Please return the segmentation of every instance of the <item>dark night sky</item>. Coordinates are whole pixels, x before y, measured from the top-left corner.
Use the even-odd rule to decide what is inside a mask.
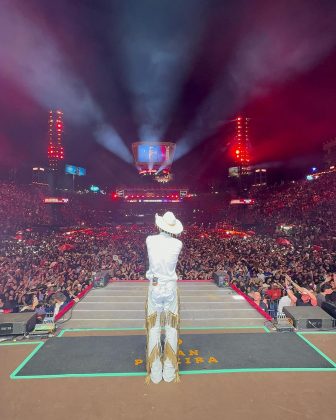
[[[59,106],[64,111],[66,162],[87,167],[91,181],[112,185],[137,183],[138,176],[130,160],[130,146],[133,141],[144,140],[173,141],[177,143],[177,160],[173,165],[176,181],[187,185],[223,177],[229,162],[226,145],[232,132],[231,119],[240,114],[251,117],[251,138],[254,162],[277,168],[305,168],[315,162],[320,163],[321,143],[336,136],[335,121],[336,99],[336,2],[332,0],[286,0],[275,2],[267,0],[185,0],[181,1],[161,0],[80,1],[0,0],[0,165],[4,171],[11,167],[24,168],[46,163],[48,110]]]

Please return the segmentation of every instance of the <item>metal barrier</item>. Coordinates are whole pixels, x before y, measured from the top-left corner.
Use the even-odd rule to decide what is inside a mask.
[[[279,300],[278,299],[276,300],[271,300],[269,301],[268,314],[274,319],[278,318],[277,317],[278,309]]]

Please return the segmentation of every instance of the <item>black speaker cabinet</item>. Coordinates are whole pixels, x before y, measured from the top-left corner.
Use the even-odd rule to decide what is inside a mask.
[[[332,329],[335,325],[335,320],[327,313],[319,307],[307,306],[287,306],[283,308],[283,312],[285,313],[288,318],[292,319],[293,325],[296,329],[301,330]]]
[[[15,335],[23,335],[30,332],[35,328],[36,322],[36,314],[33,312],[21,312],[23,313],[18,313],[0,314],[0,336]]]

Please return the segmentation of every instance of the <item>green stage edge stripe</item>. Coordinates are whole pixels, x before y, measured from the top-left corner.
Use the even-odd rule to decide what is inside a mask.
[[[265,368],[233,369],[204,370],[184,371],[179,371],[182,375],[205,374],[231,373],[266,372],[335,372],[336,364],[334,361],[327,356],[307,339],[300,334],[302,333],[295,333],[304,341],[330,363],[334,367],[330,368]],[[43,375],[23,376],[16,376],[17,374],[40,349],[45,344],[42,341],[19,366],[15,370],[10,376],[11,379],[36,379],[67,378],[90,377],[126,377],[145,376],[147,372],[110,373],[82,374]],[[70,330],[65,329],[60,332],[64,334],[67,331],[93,331],[97,329],[76,329]],[[236,327],[217,327],[217,329],[233,329]],[[101,330],[126,330],[124,329],[98,329]],[[242,328],[260,328],[258,327],[239,327]],[[138,329],[127,329],[128,330],[140,330]],[[208,329],[208,326],[203,328]]]
[[[329,334],[333,335],[331,334],[336,334],[336,331],[302,331],[299,333],[303,335],[308,334]]]
[[[261,368],[257,369],[251,368],[249,369],[229,369],[207,370],[181,371],[180,372],[181,375],[188,375],[211,374],[234,373],[241,373],[284,372],[335,372],[335,368]],[[45,379],[68,378],[99,377],[143,377],[148,374],[145,372],[111,373],[79,374],[44,375],[20,376],[14,376],[14,371],[10,379]]]
[[[72,332],[91,331],[145,331],[145,329],[141,327],[142,328],[86,328],[80,329],[82,328],[66,329],[62,329],[62,330],[57,336],[57,337],[61,337],[67,332]]]
[[[1,343],[0,342],[0,347],[3,346],[10,346],[27,345],[36,345],[40,343],[40,341],[28,341],[26,342],[11,342],[5,343],[7,342]]]
[[[336,363],[330,358],[326,355],[317,347],[312,343],[305,337],[299,332],[295,333],[312,348],[318,353],[331,364],[332,364],[335,369],[336,367]]]
[[[11,379],[14,379],[16,374],[25,366],[28,362],[40,349],[44,344],[44,342],[40,342],[38,345],[28,356],[14,371],[10,376]]]
[[[71,332],[94,331],[141,331],[145,332],[145,328],[75,328],[73,329],[63,329],[57,336],[57,337],[61,337],[67,332]],[[239,329],[263,329],[267,332],[271,332],[264,326],[245,326],[229,327],[225,327],[215,326],[213,327],[183,327],[179,329],[182,330],[221,330],[226,329],[230,330]]]

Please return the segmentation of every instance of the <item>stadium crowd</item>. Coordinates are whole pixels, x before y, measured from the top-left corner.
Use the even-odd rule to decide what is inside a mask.
[[[327,174],[311,182],[298,182],[289,186],[255,191],[257,204],[249,211],[249,216],[256,219],[256,232],[233,234],[226,231],[222,224],[210,227],[206,224],[185,224],[185,230],[182,235],[183,249],[177,268],[178,277],[186,280],[201,279],[212,279],[216,272],[222,273],[226,280],[251,297],[262,308],[274,314],[283,303],[301,305],[320,305],[325,300],[336,301],[336,254],[335,250],[336,224],[334,216],[336,191],[336,175]],[[41,190],[32,194],[30,189],[7,184],[0,184],[0,217],[3,235],[0,244],[0,309],[13,311],[34,310],[40,315],[53,310],[54,305],[59,301],[63,304],[77,297],[92,281],[93,276],[101,270],[109,270],[112,280],[144,280],[146,268],[145,236],[155,232],[153,225],[139,224],[120,225],[98,228],[77,227],[60,230],[43,230],[29,227],[35,224],[48,225],[48,214],[42,204]],[[25,229],[12,235],[13,226]],[[258,225],[262,222],[265,229],[258,233]],[[79,215],[77,220],[84,220],[86,215]]]

